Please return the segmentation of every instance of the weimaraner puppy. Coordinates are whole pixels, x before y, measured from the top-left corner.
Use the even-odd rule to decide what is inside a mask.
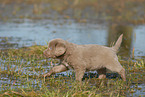
[[[94,44],[84,45],[79,45],[60,39],[54,39],[49,42],[48,47],[44,52],[44,55],[48,58],[60,59],[60,65],[54,66],[48,73],[43,75],[44,77],[49,76],[52,74],[61,72],[69,70],[69,66],[70,67],[75,70],[75,76],[76,80],[81,81],[85,72],[86,71],[90,71],[97,70],[97,71],[99,75],[99,79],[107,78],[106,77],[106,69],[108,69],[114,72],[116,72],[120,74],[124,82],[125,80],[126,82],[125,71],[125,70],[121,65],[118,60],[118,58],[116,54],[119,48],[122,41],[123,33],[118,39],[116,43],[113,47],[108,47]]]

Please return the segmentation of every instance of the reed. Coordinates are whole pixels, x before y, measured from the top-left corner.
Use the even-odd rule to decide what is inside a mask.
[[[143,76],[145,67],[144,66],[144,60],[140,59],[128,60],[122,60],[120,56],[119,55],[119,59],[121,63],[126,69],[127,82],[126,83],[121,80],[119,75],[115,78],[107,79],[110,77],[106,77],[108,78],[104,80],[99,80],[95,77],[84,77],[83,83],[81,85],[80,83],[75,81],[74,71],[67,72],[69,73],[64,75],[65,74],[59,73],[61,74],[52,75],[51,77],[47,77],[44,81],[44,78],[40,76],[52,67],[51,65],[51,61],[52,61],[52,64],[57,64],[58,62],[57,60],[49,60],[45,61],[45,57],[44,57],[42,52],[45,47],[46,46],[35,46],[37,45],[30,47],[26,48],[14,49],[5,50],[0,52],[1,67],[0,71],[1,79],[1,86],[0,94],[3,96],[38,96],[38,97],[42,96],[61,97],[72,96],[76,97],[87,96],[91,97],[98,96],[98,97],[103,96],[118,96],[116,97],[131,95],[137,92],[135,90],[138,85],[143,84],[145,80]],[[142,88],[137,89],[141,91]],[[134,83],[136,87],[132,87],[134,86]]]

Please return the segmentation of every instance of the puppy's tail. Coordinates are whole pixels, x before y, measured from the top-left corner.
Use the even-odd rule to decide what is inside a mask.
[[[117,52],[121,44],[123,36],[123,34],[121,34],[118,39],[114,46],[112,48]]]

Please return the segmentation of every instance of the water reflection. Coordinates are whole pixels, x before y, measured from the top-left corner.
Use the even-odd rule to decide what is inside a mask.
[[[116,41],[121,34],[123,34],[123,40],[121,45],[119,54],[122,56],[126,56],[129,57],[131,53],[133,36],[133,28],[131,26],[125,25],[121,25],[113,24],[115,25],[111,25],[107,28],[109,28],[108,34],[109,32],[108,37],[108,45],[110,45],[111,44],[112,46],[112,42],[116,42]]]
[[[85,24],[77,23],[72,20],[68,20],[70,21],[64,23],[64,21],[63,20],[59,21],[45,20],[31,20],[27,19],[21,20],[16,20],[14,19],[9,22],[5,22],[5,23],[0,22],[0,49],[12,48],[16,48],[26,46],[31,46],[35,44],[42,45],[47,45],[47,42],[55,38],[61,38],[77,44],[93,44],[106,45],[110,46],[114,40],[114,42],[115,42],[119,36],[119,35],[123,33],[124,35],[123,41],[120,50],[119,55],[123,56],[130,57],[133,48],[135,48],[135,56],[145,56],[145,45],[143,45],[145,40],[145,35],[144,30],[145,32],[145,26],[143,25],[137,26],[121,25],[117,25],[115,24],[109,25],[109,27],[104,24]],[[2,41],[6,38],[7,36],[7,41]],[[22,22],[17,22],[20,21]]]

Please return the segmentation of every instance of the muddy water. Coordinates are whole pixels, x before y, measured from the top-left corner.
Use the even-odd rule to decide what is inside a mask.
[[[118,54],[125,56],[130,56],[133,48],[135,48],[135,56],[145,56],[145,47],[144,43],[145,39],[145,25],[131,26],[125,25],[127,26],[122,25],[98,24],[77,23],[72,20],[61,20],[57,21],[47,20],[39,20],[19,19],[13,19],[7,22],[0,22],[0,49],[14,48],[18,48],[26,46],[31,46],[35,44],[40,45],[47,45],[47,42],[55,38],[61,38],[77,44],[93,44],[106,45],[110,46],[113,42],[117,40],[118,36],[122,33],[124,33],[124,39],[122,44],[120,53]]]

